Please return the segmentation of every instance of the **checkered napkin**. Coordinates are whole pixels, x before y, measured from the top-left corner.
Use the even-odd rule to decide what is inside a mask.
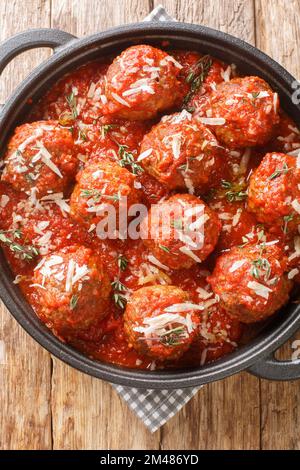
[[[188,388],[175,390],[160,390],[131,388],[112,384],[116,390],[129,406],[143,422],[152,433],[161,427],[181,409],[198,391],[201,387]],[[159,4],[143,21],[177,21],[170,17],[163,7]]]

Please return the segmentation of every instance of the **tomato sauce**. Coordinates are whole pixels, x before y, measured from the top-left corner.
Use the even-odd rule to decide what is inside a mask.
[[[270,142],[263,147],[226,149],[223,176],[217,187],[201,195],[210,208],[216,211],[223,227],[215,252],[204,262],[186,269],[164,271],[160,266],[148,264],[150,252],[140,240],[99,240],[94,227],[87,227],[72,219],[68,210],[70,191],[56,202],[42,202],[40,208],[28,214],[22,204],[29,196],[17,191],[8,183],[0,181],[0,233],[3,249],[21,290],[37,312],[39,312],[38,297],[32,283],[34,270],[44,253],[33,256],[27,251],[27,259],[23,257],[25,247],[35,243],[49,231],[52,235],[49,252],[76,244],[92,248],[99,257],[112,283],[118,282],[122,289],[113,291],[105,318],[98,321],[88,328],[63,335],[56,331],[59,338],[93,359],[138,369],[153,369],[163,367],[194,367],[219,358],[233,351],[238,345],[244,330],[240,322],[231,318],[221,306],[207,279],[214,268],[217,256],[233,247],[263,240],[274,240],[275,235],[269,233],[269,229],[258,222],[247,206],[247,193],[249,178],[267,151],[290,151],[300,148],[300,133],[293,121],[281,111],[281,119]],[[57,120],[61,126],[69,130],[75,142],[81,170],[87,164],[100,158],[108,158],[136,174],[136,180],[141,199],[148,207],[174,194],[168,187],[146,172],[140,170],[138,159],[142,139],[158,121],[158,116],[153,118],[153,105],[147,111],[152,120],[137,121],[109,114],[105,95],[107,64],[100,62],[92,62],[81,67],[65,76],[52,87],[41,101],[34,106],[27,121],[48,120]],[[131,293],[142,287],[155,285],[175,285],[188,292],[193,303],[203,302],[207,306],[199,315],[200,327],[198,336],[188,351],[179,359],[167,365],[151,359],[135,351],[128,341],[124,331],[124,307]],[[199,108],[215,89],[217,84],[228,81],[237,74],[234,66],[223,63],[213,58],[207,58],[204,67],[210,67],[201,87],[190,93],[199,68],[203,66],[203,56],[191,51],[173,51],[172,55],[181,66],[172,79],[173,86],[178,81],[176,112],[185,100],[189,108]],[[280,241],[290,256],[294,251],[294,239],[287,241],[283,235]],[[298,265],[298,256],[292,256],[290,264],[292,268]],[[139,102],[137,116],[144,111]],[[18,218],[29,221],[23,227]],[[169,69],[174,71],[174,64],[168,64]],[[37,233],[37,226],[41,227],[41,234]],[[124,160],[124,149],[129,155]],[[121,86],[126,89],[126,79]],[[114,102],[114,108],[120,106]]]

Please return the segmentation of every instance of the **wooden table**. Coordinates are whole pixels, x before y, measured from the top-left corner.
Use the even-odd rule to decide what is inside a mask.
[[[258,380],[245,372],[223,381],[205,386],[181,412],[159,431],[151,435],[117,395],[110,385],[84,375],[65,365],[40,347],[28,336],[2,306],[0,312],[0,338],[5,344],[5,357],[0,366],[0,449],[300,449],[300,381],[292,383],[278,383]],[[80,37],[116,25],[140,20],[161,2],[170,14],[179,20],[203,24],[228,32],[256,45],[282,64],[294,75],[300,77],[300,53],[299,46],[300,24],[300,3],[295,0],[172,0],[160,1],[146,0],[0,0],[0,41],[28,28],[47,27],[60,28]],[[4,102],[21,79],[50,54],[48,49],[29,51],[18,58],[5,70],[0,82],[0,102]],[[293,349],[287,344],[280,356],[290,358]]]

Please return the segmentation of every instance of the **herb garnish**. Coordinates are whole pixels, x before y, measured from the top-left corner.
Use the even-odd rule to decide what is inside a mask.
[[[127,267],[128,263],[128,259],[123,255],[119,255],[118,258],[118,266],[121,271],[125,271]]]
[[[72,295],[70,302],[70,306],[71,310],[74,310],[76,308],[78,301],[78,295],[74,294],[75,295]]]
[[[132,173],[136,175],[144,171],[142,167],[137,163],[135,162],[133,154],[127,150],[129,146],[125,145],[122,145],[118,144],[119,146],[118,157],[119,155],[119,164],[122,168],[127,166],[131,167]]]
[[[121,294],[128,289],[124,286],[119,279],[116,280],[111,283],[111,284],[114,290],[113,298],[115,303],[119,308],[124,309],[126,305],[127,301],[125,297]]]
[[[68,95],[66,96],[66,100],[68,104],[72,114],[73,119],[75,120],[78,116],[77,105],[75,96],[73,91]]]
[[[247,196],[247,192],[240,189],[234,190],[233,184],[231,182],[224,180],[222,180],[221,184],[224,189],[229,189],[225,193],[228,202],[234,202],[243,201]]]
[[[115,202],[120,201],[121,197],[121,195],[117,193],[116,193],[112,195],[102,195],[102,197],[113,201]]]
[[[159,247],[159,248],[168,253],[170,253],[170,249],[166,246],[160,244]]]
[[[103,196],[101,191],[96,189],[82,189],[81,192],[81,196],[89,198],[93,198],[95,201],[95,202],[99,201],[99,199]]]
[[[284,175],[288,173],[292,168],[289,168],[287,164],[285,163],[284,163],[282,168],[281,169],[277,169],[270,175],[268,179],[271,180],[272,180],[280,176],[280,175]]]
[[[186,81],[190,86],[190,90],[184,99],[183,104],[183,108],[186,108],[191,99],[201,87],[207,76],[209,72],[212,65],[212,60],[209,55],[205,55],[191,67],[188,75]]]
[[[178,327],[176,327],[167,331],[164,333],[160,334],[160,342],[165,345],[170,346],[176,346],[181,344],[183,342],[179,341],[183,339],[186,337],[185,330],[186,329],[182,326]]]
[[[101,137],[104,138],[107,134],[109,132],[113,129],[119,126],[115,124],[105,124],[107,125],[102,125],[101,128]]]
[[[271,273],[271,267],[269,261],[265,258],[260,257],[252,262],[253,266],[251,272],[251,273],[256,279],[260,279],[262,275],[264,275],[264,279],[266,282],[269,278]]]
[[[79,133],[79,139],[83,141],[87,141],[87,137],[86,133],[82,130],[80,128]]]
[[[22,236],[22,232],[19,230],[8,230],[6,231],[0,230],[0,241],[9,247],[10,250],[15,253],[20,255],[21,259],[27,261],[31,261],[34,257],[39,255],[39,252],[37,248],[31,245],[22,245],[14,240],[19,240]]]
[[[288,232],[288,223],[292,221],[294,216],[292,215],[294,214],[290,214],[283,217],[283,219],[284,223],[282,227],[282,230],[284,234],[287,234]]]

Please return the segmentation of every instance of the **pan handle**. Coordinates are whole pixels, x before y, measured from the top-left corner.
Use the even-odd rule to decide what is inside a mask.
[[[282,361],[277,360],[273,355],[259,361],[246,370],[252,374],[258,377],[270,380],[285,381],[300,379],[300,359],[293,360],[287,361],[286,360]]]
[[[55,50],[69,42],[77,38],[71,34],[57,29],[43,28],[39,29],[32,29],[19,33],[5,41],[0,46],[0,76],[6,66],[14,57],[27,50],[40,47],[49,47]]]

